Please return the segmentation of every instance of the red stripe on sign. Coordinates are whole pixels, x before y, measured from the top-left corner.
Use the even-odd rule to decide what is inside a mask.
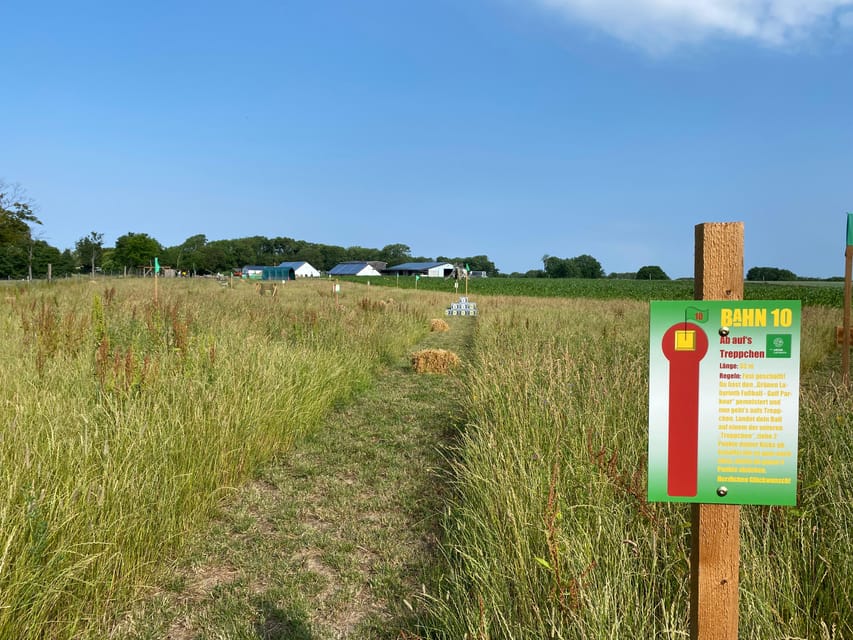
[[[662,339],[662,350],[670,365],[667,483],[667,494],[674,497],[695,497],[697,493],[698,457],[699,375],[699,363],[708,350],[708,337],[698,325],[687,322],[681,322],[668,329]]]

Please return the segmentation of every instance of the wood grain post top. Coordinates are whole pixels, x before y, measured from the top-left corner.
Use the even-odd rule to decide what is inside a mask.
[[[744,259],[744,222],[723,222],[721,223],[702,223],[695,226],[694,298],[698,300],[743,300]]]

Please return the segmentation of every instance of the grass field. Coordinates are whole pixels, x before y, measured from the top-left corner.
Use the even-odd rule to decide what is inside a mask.
[[[198,528],[225,489],[242,482],[275,455],[288,450],[300,435],[317,427],[330,410],[370,384],[371,374],[381,362],[398,357],[426,328],[423,307],[429,300],[399,301],[343,298],[339,307],[327,287],[305,282],[283,287],[277,297],[261,297],[247,284],[233,291],[206,280],[162,282],[158,304],[153,302],[151,280],[63,283],[53,286],[7,288],[0,312],[0,380],[4,397],[0,412],[5,427],[0,445],[0,638],[70,638],[94,634],[127,606],[163,558],[178,552],[188,533]]]
[[[644,281],[602,278],[602,279],[471,278],[468,282],[469,296],[483,295],[605,299],[646,301],[653,300],[677,300],[693,298],[693,280]],[[794,283],[764,283],[746,282],[744,299],[798,299],[808,306],[826,306],[840,308],[843,302],[843,282],[802,281]],[[371,285],[409,289],[455,293],[454,280],[438,278],[421,278],[416,282],[414,277],[393,277],[370,278]],[[459,287],[458,294],[465,294],[465,282],[461,281]],[[364,278],[349,277],[345,280],[364,283]]]
[[[630,301],[484,299],[475,344],[476,360],[469,371],[468,424],[454,458],[455,497],[447,515],[445,548],[451,570],[432,595],[433,623],[425,638],[681,638],[687,636],[688,604],[689,507],[646,503],[645,462],[648,401],[648,305]],[[800,502],[796,508],[747,507],[743,509],[740,638],[853,638],[853,553],[853,443],[849,393],[837,386],[837,353],[831,333],[841,313],[818,307],[806,309],[803,328],[800,484]]]
[[[648,305],[635,299],[666,297],[656,283],[634,283],[635,292],[537,297],[469,295],[481,306],[474,337],[453,385],[461,385],[461,406],[451,434],[424,422],[408,441],[393,416],[434,415],[421,403],[440,402],[442,383],[406,381],[410,400],[394,394],[393,365],[425,337],[429,324],[455,296],[451,291],[415,291],[344,283],[337,300],[328,281],[288,283],[276,297],[260,296],[244,282],[233,291],[206,280],[161,282],[159,302],[152,301],[152,281],[106,281],[5,288],[0,313],[3,438],[0,442],[0,638],[99,638],[120,627],[129,610],[144,610],[152,581],[183,554],[207,554],[203,546],[189,549],[230,494],[259,474],[283,486],[289,483],[285,459],[297,469],[294,481],[316,499],[303,500],[279,487],[287,504],[251,507],[275,509],[276,517],[300,517],[291,504],[323,504],[326,496],[345,505],[349,495],[309,484],[309,476],[328,482],[326,469],[346,467],[341,484],[356,474],[347,445],[369,452],[372,443],[399,442],[370,474],[430,457],[436,448],[444,452],[443,488],[432,487],[420,528],[442,525],[431,563],[422,557],[407,568],[384,562],[382,599],[397,613],[371,609],[358,633],[391,638],[683,638],[687,628],[688,507],[644,502],[648,376]],[[833,333],[842,313],[831,304],[807,304],[803,315],[799,502],[796,508],[747,507],[742,510],[741,638],[853,638],[853,451],[851,395],[838,384],[838,356]],[[357,592],[358,564],[341,550],[373,548],[367,539],[352,543],[325,530],[310,538],[316,556],[351,573],[338,592],[316,587],[334,573],[299,578],[309,585],[295,609],[312,611],[311,594]],[[274,637],[271,626],[252,624],[253,607],[245,606],[240,619],[219,621],[247,638]],[[307,616],[299,619],[301,638],[336,638],[329,623]],[[305,523],[279,524],[284,547],[300,539]],[[370,518],[380,522],[394,499],[369,497]],[[334,437],[338,427],[376,429],[365,439]],[[425,567],[418,598],[404,590],[419,582],[413,566]],[[287,602],[264,601],[269,611],[290,611]],[[363,533],[357,518],[338,529]],[[212,604],[209,619],[233,614]],[[382,397],[371,393],[383,368]],[[312,473],[298,471],[309,451]],[[237,589],[224,583],[212,596]],[[250,526],[241,514],[239,536]],[[401,616],[404,599],[413,615]]]

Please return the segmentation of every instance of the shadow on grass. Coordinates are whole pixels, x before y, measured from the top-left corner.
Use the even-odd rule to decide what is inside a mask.
[[[305,616],[292,610],[285,610],[268,601],[261,601],[258,605],[260,612],[259,620],[255,623],[255,632],[258,638],[265,640],[315,640],[306,622]]]

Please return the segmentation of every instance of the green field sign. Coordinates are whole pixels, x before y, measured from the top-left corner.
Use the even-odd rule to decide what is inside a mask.
[[[801,311],[800,301],[703,301],[651,301],[650,314],[650,340],[648,494],[649,501],[779,505],[796,504],[800,333]]]

